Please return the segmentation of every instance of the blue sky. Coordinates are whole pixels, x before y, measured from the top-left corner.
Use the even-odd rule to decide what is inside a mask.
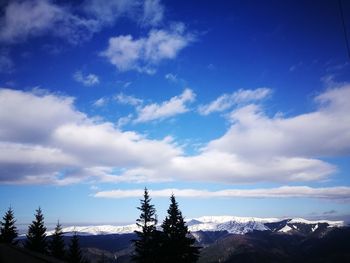
[[[0,213],[12,206],[19,223],[30,223],[35,209],[40,205],[48,222],[87,223],[132,223],[138,216],[137,206],[144,187],[149,188],[160,219],[164,217],[171,192],[176,195],[186,218],[208,215],[227,215],[268,217],[349,218],[350,182],[349,176],[350,132],[350,68],[338,4],[334,1],[202,1],[200,5],[195,1],[126,0],[100,1],[65,1],[34,0],[30,1],[3,1],[0,6]],[[350,4],[343,1],[345,21],[350,28]]]

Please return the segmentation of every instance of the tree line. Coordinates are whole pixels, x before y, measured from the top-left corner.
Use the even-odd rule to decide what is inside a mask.
[[[71,239],[67,250],[65,249],[65,245],[63,237],[62,227],[60,223],[58,222],[52,235],[50,240],[47,239],[46,231],[47,229],[44,224],[44,216],[40,207],[36,211],[35,218],[29,226],[26,236],[26,239],[23,244],[24,248],[36,252],[49,255],[59,259],[64,260],[70,263],[83,263],[87,262],[82,255],[77,234],[75,233]],[[19,245],[18,232],[15,223],[14,213],[11,207],[10,207],[5,214],[0,222],[0,242],[3,243],[17,246]]]
[[[143,197],[140,201],[140,206],[136,208],[140,211],[140,215],[136,222],[139,230],[135,231],[137,238],[132,241],[135,250],[131,256],[133,262],[140,263],[191,263],[197,262],[200,254],[200,247],[195,245],[195,240],[190,234],[174,195],[171,195],[169,207],[167,211],[167,215],[161,225],[161,230],[157,228],[158,221],[155,207],[151,203],[151,199],[147,188],[145,188]],[[44,216],[40,207],[36,211],[35,218],[29,226],[23,246],[32,251],[50,255],[61,260],[65,260],[70,263],[83,263],[88,262],[82,255],[77,232],[72,237],[66,251],[61,224],[58,221],[53,234],[48,241],[46,234],[46,228],[44,224]],[[10,206],[0,222],[0,242],[18,246],[18,232],[15,223],[14,212]]]

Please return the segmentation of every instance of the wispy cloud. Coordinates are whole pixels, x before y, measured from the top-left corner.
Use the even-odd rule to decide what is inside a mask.
[[[101,98],[100,98],[93,102],[93,106],[97,107],[101,107],[107,104],[108,100],[107,98],[103,97]]]
[[[259,88],[254,90],[246,89],[241,89],[231,94],[224,94],[220,96],[216,99],[208,104],[199,106],[198,110],[200,114],[205,115],[215,112],[221,112],[229,109],[235,105],[257,101],[264,99],[271,95],[272,90],[268,88]]]
[[[91,73],[89,74],[84,75],[81,71],[76,71],[73,76],[74,80],[84,85],[85,86],[93,86],[99,84],[99,77],[96,75]]]
[[[166,79],[172,82],[177,82],[178,80],[177,76],[171,73],[167,73],[165,76],[165,80]]]
[[[181,95],[173,97],[169,101],[164,101],[160,104],[154,103],[146,105],[137,109],[138,116],[135,120],[136,123],[141,122],[146,122],[155,120],[168,118],[176,115],[184,113],[188,111],[187,104],[193,102],[195,99],[195,93],[190,89],[185,89]]]
[[[174,59],[181,50],[194,40],[193,35],[186,33],[184,25],[181,22],[176,24],[173,24],[170,30],[154,29],[150,31],[147,37],[135,39],[130,35],[119,36],[110,38],[108,46],[105,51],[101,52],[101,56],[106,57],[112,65],[113,64],[120,71],[136,70],[143,73],[153,74],[156,71],[155,66],[159,63],[164,60]]]
[[[14,66],[14,64],[10,56],[9,55],[9,51],[6,49],[0,49],[0,73],[9,73],[13,70]]]
[[[316,188],[305,186],[283,186],[276,188],[241,189],[228,189],[215,191],[192,189],[171,189],[149,190],[150,194],[153,198],[162,197],[168,198],[173,193],[176,197],[195,198],[269,198],[312,198],[332,200],[350,202],[350,187],[332,187]],[[103,191],[99,191],[94,194],[94,197],[101,198],[138,198],[143,195],[143,189],[124,190],[118,189],[117,190]],[[332,210],[331,213],[326,213],[329,214],[334,213]]]
[[[163,19],[164,13],[164,7],[160,2],[160,0],[145,0],[143,7],[143,13],[141,21],[142,24],[146,25],[155,26],[159,24]]]
[[[13,43],[24,41],[28,38],[43,35],[52,35],[63,38],[73,44],[77,44],[83,41],[90,39],[94,33],[100,31],[103,27],[113,25],[121,17],[126,17],[144,26],[154,26],[160,23],[163,18],[164,8],[159,0],[137,0],[133,1],[117,0],[87,0],[82,2],[78,7],[73,4],[64,4],[47,0],[33,0],[31,1],[10,1],[4,8],[3,14],[0,18],[1,29],[0,30],[0,42]]]
[[[75,44],[80,41],[90,38],[93,32],[97,30],[98,26],[97,21],[80,17],[74,14],[70,6],[58,5],[48,0],[35,0],[31,1],[10,1],[8,5],[6,6],[2,17],[0,18],[2,26],[0,30],[0,42],[12,43],[24,41],[28,38],[46,34],[50,34],[56,36],[65,38],[69,42]]]
[[[127,95],[123,93],[119,93],[114,97],[117,102],[121,104],[129,105],[134,106],[138,106],[142,104],[143,102],[143,100],[130,95]]]

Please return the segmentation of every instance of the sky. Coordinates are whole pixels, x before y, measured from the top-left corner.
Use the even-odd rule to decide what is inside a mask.
[[[19,224],[28,224],[40,205],[48,223],[59,221],[64,224],[109,223],[119,224],[135,222],[139,215],[137,208],[144,188],[148,187],[160,221],[165,216],[171,194],[175,194],[184,216],[190,218],[208,215],[350,219],[350,63],[338,2],[333,0],[275,1],[222,1],[101,0],[67,1],[36,0],[22,1],[0,1],[0,213],[4,214],[11,205]],[[342,1],[347,34],[350,38],[350,2]]]

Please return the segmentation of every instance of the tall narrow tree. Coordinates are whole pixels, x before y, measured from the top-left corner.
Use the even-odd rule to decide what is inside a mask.
[[[137,208],[141,211],[140,217],[136,221],[137,226],[142,230],[140,231],[135,231],[139,239],[133,240],[135,248],[135,252],[132,257],[133,261],[143,263],[153,262],[157,262],[157,249],[159,240],[158,239],[159,234],[156,230],[157,219],[156,215],[156,211],[154,207],[151,203],[151,199],[148,192],[147,188],[145,188],[144,193],[144,197],[140,201],[141,205]]]
[[[69,246],[68,254],[68,258],[67,259],[69,263],[81,263],[85,262],[83,257],[82,254],[77,233],[75,232],[72,238],[71,239]]]
[[[163,231],[163,248],[162,253],[164,262],[175,263],[185,263],[196,262],[199,257],[199,247],[195,247],[195,238],[191,237],[181,212],[178,207],[178,202],[177,204],[174,194],[170,198],[171,203],[168,210],[168,214],[164,221],[162,225]]]
[[[1,222],[0,223],[0,242],[11,244],[15,244],[16,243],[14,240],[18,235],[16,226],[15,225],[16,220],[14,218],[14,214],[12,208],[10,207],[7,211],[3,217],[3,221]]]
[[[46,237],[46,228],[44,225],[44,216],[43,216],[41,208],[39,207],[36,211],[35,218],[32,222],[28,229],[28,232],[26,236],[27,240],[25,245],[28,249],[42,253],[46,253],[47,246]]]
[[[55,257],[59,259],[64,259],[65,255],[65,245],[63,237],[62,227],[58,220],[56,227],[55,228],[54,234],[51,237],[51,242],[50,240],[49,246],[50,254]]]

